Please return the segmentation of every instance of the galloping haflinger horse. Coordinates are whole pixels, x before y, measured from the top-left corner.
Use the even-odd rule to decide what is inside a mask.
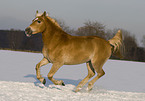
[[[52,77],[62,65],[73,65],[77,64],[86,63],[88,71],[88,75],[78,84],[74,92],[78,92],[88,81],[90,79],[94,76],[97,71],[97,76],[92,80],[88,83],[88,90],[91,90],[95,82],[106,73],[104,71],[102,68],[105,62],[110,58],[111,54],[112,54],[121,58],[122,58],[122,46],[123,48],[122,34],[121,30],[118,30],[117,34],[111,39],[107,41],[106,40],[96,36],[74,36],[70,35],[63,31],[57,22],[53,19],[47,15],[46,14],[45,10],[43,14],[39,14],[37,10],[36,14],[36,18],[33,20],[31,25],[25,29],[25,31],[26,35],[30,37],[32,35],[38,33],[42,33],[43,47],[42,52],[44,57],[43,58],[36,66],[36,70],[37,78],[41,83],[45,84],[46,80],[40,75],[40,67],[49,63],[53,64],[51,69],[48,74],[48,79],[52,81],[55,85],[65,85],[63,81],[61,80],[56,80]]]

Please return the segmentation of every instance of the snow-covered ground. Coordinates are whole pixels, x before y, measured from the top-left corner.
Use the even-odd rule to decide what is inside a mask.
[[[87,84],[80,92],[76,93],[73,91],[76,85],[87,75],[87,71],[86,64],[74,65],[69,65],[62,66],[62,68],[56,73],[54,77],[57,79],[62,80],[65,82],[66,86],[57,86],[53,84],[47,79],[47,75],[52,65],[53,64],[49,64],[41,68],[41,74],[46,78],[47,82],[45,86],[44,86],[36,79],[35,68],[36,64],[43,58],[42,54],[36,53],[17,52],[13,51],[0,50],[0,65],[1,63],[0,70],[0,101],[63,101],[82,101],[80,100],[89,101],[145,101],[145,63],[133,62],[124,61],[110,60],[107,61],[103,68],[106,73],[103,77],[96,82],[94,87],[92,91],[89,92],[86,90],[87,86]]]

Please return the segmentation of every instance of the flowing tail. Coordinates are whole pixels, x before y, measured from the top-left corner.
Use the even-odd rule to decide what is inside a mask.
[[[112,39],[108,40],[112,47],[112,51],[113,55],[119,57],[119,58],[123,58],[124,51],[124,47],[122,35],[122,31],[120,30],[118,30],[118,31],[114,37]]]

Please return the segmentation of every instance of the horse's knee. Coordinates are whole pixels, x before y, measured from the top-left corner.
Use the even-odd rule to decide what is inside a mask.
[[[102,72],[102,76],[106,74],[105,73],[103,69]]]
[[[95,74],[96,73],[91,73],[89,74],[88,75],[89,79],[90,78],[94,76]]]
[[[40,67],[40,63],[37,64],[35,69],[38,70]]]
[[[53,76],[52,74],[48,74],[47,76],[49,80],[51,80]]]
[[[38,81],[41,77],[42,76],[37,76]]]
[[[101,77],[104,75],[105,75],[105,73],[103,69],[99,74],[98,72],[98,76]]]

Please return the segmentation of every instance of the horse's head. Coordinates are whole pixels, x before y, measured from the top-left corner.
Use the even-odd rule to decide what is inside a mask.
[[[46,13],[44,10],[44,12],[41,16],[37,16],[33,21],[32,19],[32,24],[30,24],[30,26],[25,29],[25,32],[26,36],[30,37],[32,34],[40,33],[44,31],[46,26],[45,25],[44,19],[42,18],[46,17]]]

